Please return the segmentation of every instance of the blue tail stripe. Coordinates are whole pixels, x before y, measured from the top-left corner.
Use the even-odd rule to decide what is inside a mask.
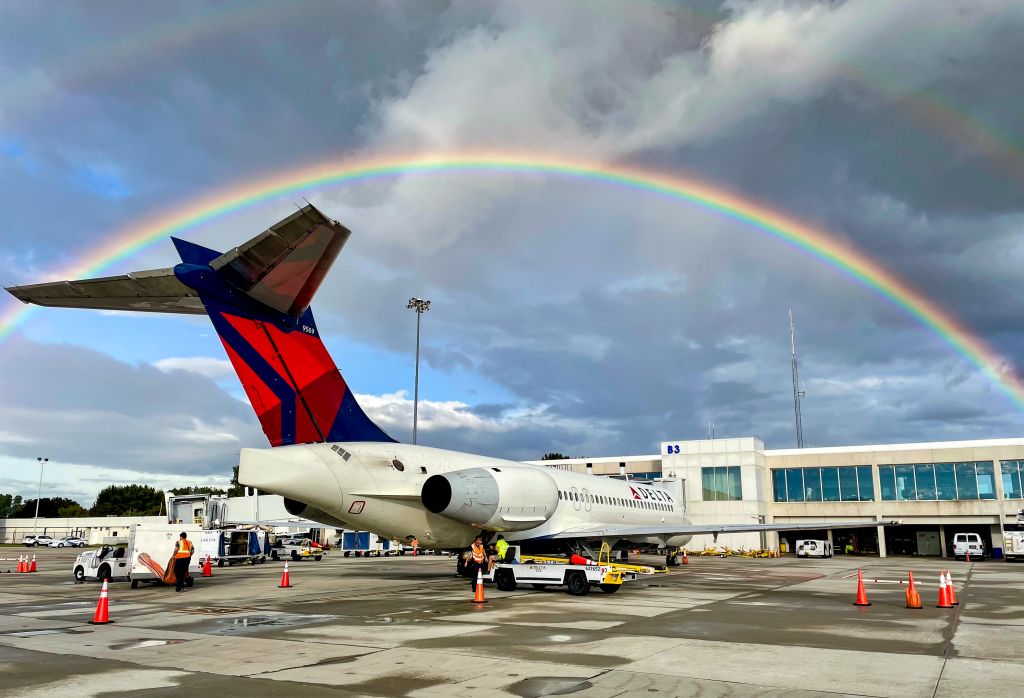
[[[281,402],[282,412],[281,439],[283,444],[294,444],[296,433],[296,394],[289,384],[279,374],[237,331],[223,316],[221,310],[213,303],[208,303],[204,300],[210,318],[219,334],[223,339],[270,389]]]

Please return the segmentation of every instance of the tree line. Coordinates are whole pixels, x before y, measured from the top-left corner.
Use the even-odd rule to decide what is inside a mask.
[[[148,516],[164,514],[165,492],[147,485],[131,484],[127,485],[110,485],[99,492],[92,507],[86,508],[73,499],[62,497],[46,497],[39,499],[39,517],[66,518],[94,516]],[[0,493],[0,518],[33,518],[36,513],[36,498],[24,500],[21,495]],[[176,494],[226,494],[230,496],[244,496],[244,487],[238,484],[238,469],[236,465],[233,473],[231,486],[227,489],[201,486],[189,486],[175,487],[170,490]]]

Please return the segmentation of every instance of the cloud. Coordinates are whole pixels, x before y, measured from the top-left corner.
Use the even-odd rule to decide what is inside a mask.
[[[169,357],[153,362],[154,366],[164,372],[183,371],[200,375],[215,380],[236,375],[229,360],[210,357]]]
[[[13,439],[0,440],[0,454],[21,458],[48,457],[55,462],[90,464],[111,469],[135,469],[191,476],[229,473],[241,446],[262,446],[266,443],[249,406],[233,398],[208,378],[188,371],[165,372],[145,365],[134,366],[76,346],[39,344],[17,336],[3,346],[4,361],[19,367],[19,371],[4,371],[0,379],[0,418]]]

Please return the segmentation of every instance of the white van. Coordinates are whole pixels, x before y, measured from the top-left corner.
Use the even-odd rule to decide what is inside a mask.
[[[979,560],[984,559],[985,554],[981,536],[976,533],[956,533],[954,537],[953,553],[956,559],[963,559],[969,554],[971,558]]]

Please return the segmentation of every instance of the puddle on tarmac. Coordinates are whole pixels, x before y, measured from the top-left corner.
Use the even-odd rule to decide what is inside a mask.
[[[553,642],[568,642],[572,640],[572,635],[567,635],[558,634],[549,636],[549,640]]]
[[[115,644],[110,646],[111,649],[116,650],[139,649],[144,648],[179,644],[188,640],[175,639],[163,640],[152,639],[150,640],[139,640]]]
[[[578,678],[566,677],[537,677],[523,680],[507,687],[507,690],[523,698],[538,698],[542,696],[561,695],[566,695],[578,692],[592,687],[593,685],[590,681]]]
[[[324,622],[337,619],[339,617],[330,615],[288,614],[280,615],[256,615],[217,620],[214,633],[227,634],[251,630],[255,631],[265,629],[293,627]]]

